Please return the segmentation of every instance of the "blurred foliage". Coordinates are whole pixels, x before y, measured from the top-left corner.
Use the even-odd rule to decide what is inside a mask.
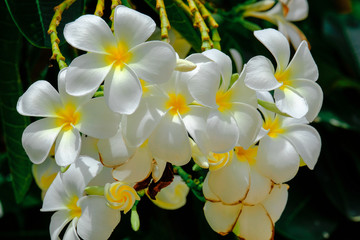
[[[353,239],[358,237],[360,226],[360,153],[357,141],[360,137],[360,2],[355,0],[318,0],[309,2],[309,15],[307,19],[296,24],[305,34],[311,44],[311,51],[319,68],[320,76],[318,81],[324,92],[324,101],[322,110],[313,125],[319,132],[322,138],[323,145],[318,163],[313,171],[301,167],[297,176],[288,183],[290,187],[288,204],[281,218],[276,224],[275,239]],[[40,191],[31,180],[31,165],[21,146],[21,133],[30,120],[17,114],[15,109],[17,99],[30,84],[39,79],[46,79],[55,86],[58,70],[57,63],[50,60],[51,50],[38,47],[49,47],[49,41],[46,32],[53,13],[52,9],[62,1],[31,0],[33,1],[5,0],[0,3],[1,30],[0,35],[0,67],[2,75],[0,82],[1,151],[0,156],[0,199],[4,214],[0,219],[0,239],[49,239],[48,229],[51,213],[40,213],[41,203]],[[130,214],[123,215],[122,220],[112,236],[113,239],[236,239],[231,234],[223,237],[213,232],[206,222],[202,211],[203,203],[190,193],[187,205],[178,210],[170,211],[160,209],[144,198],[138,206],[138,212],[140,216],[140,230],[136,233],[130,228]],[[237,5],[256,1],[220,0],[209,0],[206,6],[211,10],[217,10],[212,14],[219,24],[222,50],[229,55],[229,48],[235,48],[242,54],[245,63],[252,57],[259,54],[268,55],[267,51],[254,37],[250,29],[277,27],[257,19],[243,19],[232,11]],[[193,46],[192,52],[198,51],[201,44],[200,35],[180,8],[170,0],[165,0],[171,26],[183,34]],[[66,23],[75,19],[83,13],[93,13],[97,1],[78,1],[66,11],[58,29],[61,41],[61,50],[68,63],[79,53],[64,42],[61,31]],[[158,16],[154,8],[155,1],[134,0],[130,1],[138,10],[151,16],[159,24]],[[104,16],[108,20],[111,1],[106,1]]]

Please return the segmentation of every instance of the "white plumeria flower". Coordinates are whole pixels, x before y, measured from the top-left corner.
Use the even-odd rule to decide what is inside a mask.
[[[154,204],[161,208],[169,210],[173,210],[178,209],[182,207],[186,204],[186,198],[188,194],[190,189],[189,188],[186,184],[181,178],[180,176],[176,175],[175,174],[173,181],[166,187],[161,189],[161,191],[156,194],[155,199],[149,198]]]
[[[107,24],[102,18],[92,15],[86,15],[82,16],[75,21],[66,25],[64,29],[64,36],[68,43],[77,48],[89,52],[74,59],[69,67],[69,73],[66,80],[66,88],[69,93],[73,95],[82,95],[96,90],[105,79],[104,94],[107,104],[113,111],[125,114],[132,114],[139,105],[142,90],[139,78],[149,82],[155,82],[160,83],[168,80],[176,64],[176,56],[173,48],[169,44],[159,41],[155,41],[145,42],[155,30],[156,24],[150,17],[124,6],[117,6],[114,15],[114,35]]]
[[[46,193],[41,211],[56,211],[51,218],[50,227],[51,240],[59,239],[59,235],[64,227],[71,221],[64,235],[63,239],[85,239],[108,239],[114,229],[120,221],[120,211],[111,208],[107,206],[104,196],[84,196],[84,191],[89,182],[98,174],[102,167],[99,162],[88,157],[81,157],[75,163],[71,165],[65,173],[59,173]]]
[[[187,74],[175,70],[169,81],[160,85],[147,85],[143,83],[143,88],[145,93],[138,108],[133,114],[124,116],[121,123],[124,137],[129,145],[138,147],[146,141],[153,157],[158,162],[167,162],[179,166],[184,165],[190,161],[191,155],[191,149],[187,131],[184,124],[182,117],[190,111],[189,105],[193,100],[187,89],[186,80]]]
[[[295,49],[297,49],[302,41],[307,39],[303,32],[295,25],[292,22],[300,21],[306,19],[308,15],[309,9],[307,0],[280,0],[274,7],[267,11],[263,12],[256,9],[249,9],[244,13],[244,17],[254,17],[263,19],[268,21],[278,26],[278,30],[286,36],[291,42]]]
[[[104,193],[108,206],[113,209],[118,209],[125,212],[126,213],[131,210],[136,200],[140,201],[140,198],[136,191],[133,187],[128,184],[124,182],[116,181],[118,182],[108,183],[106,184],[104,189]]]
[[[267,197],[262,201],[254,205],[249,205],[241,203],[229,205],[225,204],[219,200],[217,201],[206,201],[204,208],[204,211],[206,219],[212,229],[222,235],[225,235],[232,231],[241,239],[271,239],[273,238],[275,222],[279,219],[286,205],[288,194],[288,185],[284,184],[279,185],[274,185]]]
[[[55,157],[56,163],[60,166],[66,166],[74,162],[79,155],[81,146],[81,139],[80,132],[96,138],[107,138],[113,136],[116,132],[118,128],[120,120],[120,115],[113,112],[108,108],[103,97],[92,99],[93,92],[77,97],[69,95],[65,90],[65,77],[68,73],[66,68],[59,72],[58,81],[59,93],[54,89],[49,82],[42,80],[38,81],[31,85],[27,91],[19,98],[17,105],[17,111],[22,115],[38,117],[45,117],[30,124],[24,131],[22,137],[22,143],[25,150],[31,161],[36,164],[40,164],[45,160],[55,142]]]
[[[243,71],[235,82],[230,86],[232,71],[231,59],[223,53],[215,49],[211,49],[200,54],[196,54],[190,55],[187,59],[194,62],[198,65],[188,82],[189,91],[198,104],[189,107],[192,109],[184,117],[185,124],[191,136],[199,146],[200,150],[205,154],[210,151],[218,153],[231,151],[236,145],[247,148],[252,144],[261,126],[261,115],[256,111],[257,102],[255,92],[244,85],[244,79],[245,75]]]
[[[257,146],[252,146],[246,150],[241,147],[235,147],[235,149],[227,153],[211,153],[208,155],[209,167],[209,171],[205,179],[203,186],[204,195],[206,200],[214,202],[221,201],[222,203],[232,205],[240,203],[251,205],[255,205],[265,199],[271,190],[273,184],[269,179],[259,174],[254,166],[255,166],[257,151]]]
[[[305,118],[297,119],[282,116],[269,111],[260,107],[260,109],[264,117],[264,122],[263,127],[268,133],[260,139],[257,159],[256,164],[257,169],[265,176],[271,179],[276,183],[280,183],[288,181],[296,175],[302,160],[310,169],[313,169],[318,159],[321,148],[321,139],[319,134],[316,129],[309,125]],[[269,93],[265,92],[260,95],[266,101],[271,101],[272,98]]]
[[[277,64],[275,72],[273,66],[270,60],[263,56],[256,56],[250,59],[247,64],[245,82],[246,86],[257,91],[267,91],[274,90],[275,104],[280,111],[289,115],[295,118],[300,118],[305,116],[308,121],[313,121],[320,111],[323,99],[323,93],[320,86],[315,82],[318,78],[318,68],[309,50],[305,41],[301,43],[295,54],[290,62],[290,48],[287,40],[282,33],[273,29],[266,29],[253,32],[255,37],[264,44],[266,48],[270,51],[275,58]]]

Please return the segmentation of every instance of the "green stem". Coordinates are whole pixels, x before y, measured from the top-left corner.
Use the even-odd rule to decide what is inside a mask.
[[[204,202],[206,201],[202,193],[202,187],[203,183],[202,179],[192,179],[192,176],[179,166],[173,166],[174,172],[178,174],[184,181],[194,194],[200,201]]]
[[[165,5],[163,0],[156,0],[156,8],[159,12],[161,25],[161,40],[168,43],[170,42],[169,38],[168,31],[171,28],[170,23],[167,16]]]

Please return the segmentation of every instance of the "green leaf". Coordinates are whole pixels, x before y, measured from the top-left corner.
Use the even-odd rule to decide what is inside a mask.
[[[19,70],[19,65],[22,43],[22,38],[13,22],[4,5],[6,5],[3,2],[0,11],[0,20],[2,23],[2,30],[0,33],[0,71],[2,75],[0,82],[0,109],[2,118],[1,121],[3,128],[4,139],[8,156],[12,180],[12,185],[14,190],[16,202],[19,203],[23,200],[32,180],[31,169],[31,164],[26,154],[23,149],[21,142],[21,137],[23,131],[30,121],[28,117],[20,116],[15,109],[18,99],[22,93],[22,88]]]
[[[5,0],[7,6],[13,20],[21,33],[29,42],[35,46],[43,48],[51,48],[50,38],[47,32],[54,13],[54,7],[60,4],[64,0],[28,0],[24,1],[18,0]],[[60,24],[57,29],[60,42],[64,42],[63,29],[66,23],[73,21],[83,13],[84,7],[84,0],[78,0],[68,9],[64,11]]]
[[[191,21],[181,8],[178,7],[173,1],[169,0],[165,0],[164,2],[166,9],[167,14],[171,27],[175,29],[191,44],[195,51],[200,52],[201,52],[201,45],[202,43],[200,35],[194,28]],[[156,11],[156,0],[145,0],[146,3]]]

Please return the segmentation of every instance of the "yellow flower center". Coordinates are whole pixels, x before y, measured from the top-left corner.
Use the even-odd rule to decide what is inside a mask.
[[[235,147],[235,152],[238,159],[239,160],[243,162],[247,161],[250,165],[252,165],[256,162],[257,150],[257,146],[253,146],[255,147],[250,147],[250,148],[245,150],[244,148],[240,147]]]
[[[289,71],[285,71],[283,72],[276,72],[274,76],[275,76],[275,77],[279,83],[283,83],[283,85],[278,88],[282,90],[287,86],[290,85],[289,76],[290,75]]]
[[[114,209],[124,210],[124,213],[128,212],[132,207],[134,204],[136,200],[140,200],[140,198],[134,188],[122,182],[115,182],[110,184],[110,183],[105,185],[105,187],[104,194],[106,199],[109,206],[110,207]]]
[[[222,112],[226,110],[229,110],[232,106],[231,99],[231,95],[229,91],[218,91],[216,94],[216,102],[219,107],[218,109],[221,113]]]
[[[231,152],[223,153],[210,153],[208,157],[209,166],[209,170],[212,171],[217,170],[225,166],[226,166],[226,164],[232,160],[233,155],[233,151],[229,151]]]
[[[180,94],[171,93],[170,92],[168,101],[165,103],[165,107],[166,109],[170,109],[170,112],[173,116],[177,114],[184,114],[186,113],[191,109],[187,106],[186,101],[184,96]]]
[[[73,218],[82,216],[81,215],[81,209],[77,204],[77,203],[79,199],[77,196],[73,196],[70,200],[66,206],[67,206],[67,207],[70,211],[70,216]]]
[[[57,126],[63,126],[63,130],[67,131],[68,130],[69,130],[75,125],[79,122],[80,118],[81,117],[79,112],[76,112],[76,108],[74,104],[69,103],[67,104],[66,104],[64,108],[60,109],[56,112],[58,117],[56,122]]]
[[[118,66],[122,69],[124,65],[130,61],[132,57],[132,53],[128,52],[129,49],[126,43],[120,42],[116,47],[112,46],[106,49],[106,52],[110,54],[105,56],[105,60],[109,65],[113,63],[115,67]]]
[[[269,130],[268,135],[273,138],[277,137],[279,133],[280,134],[282,134],[286,131],[285,130],[281,125],[281,122],[278,117],[275,117],[275,119],[267,119],[263,125],[263,127],[265,130]]]

